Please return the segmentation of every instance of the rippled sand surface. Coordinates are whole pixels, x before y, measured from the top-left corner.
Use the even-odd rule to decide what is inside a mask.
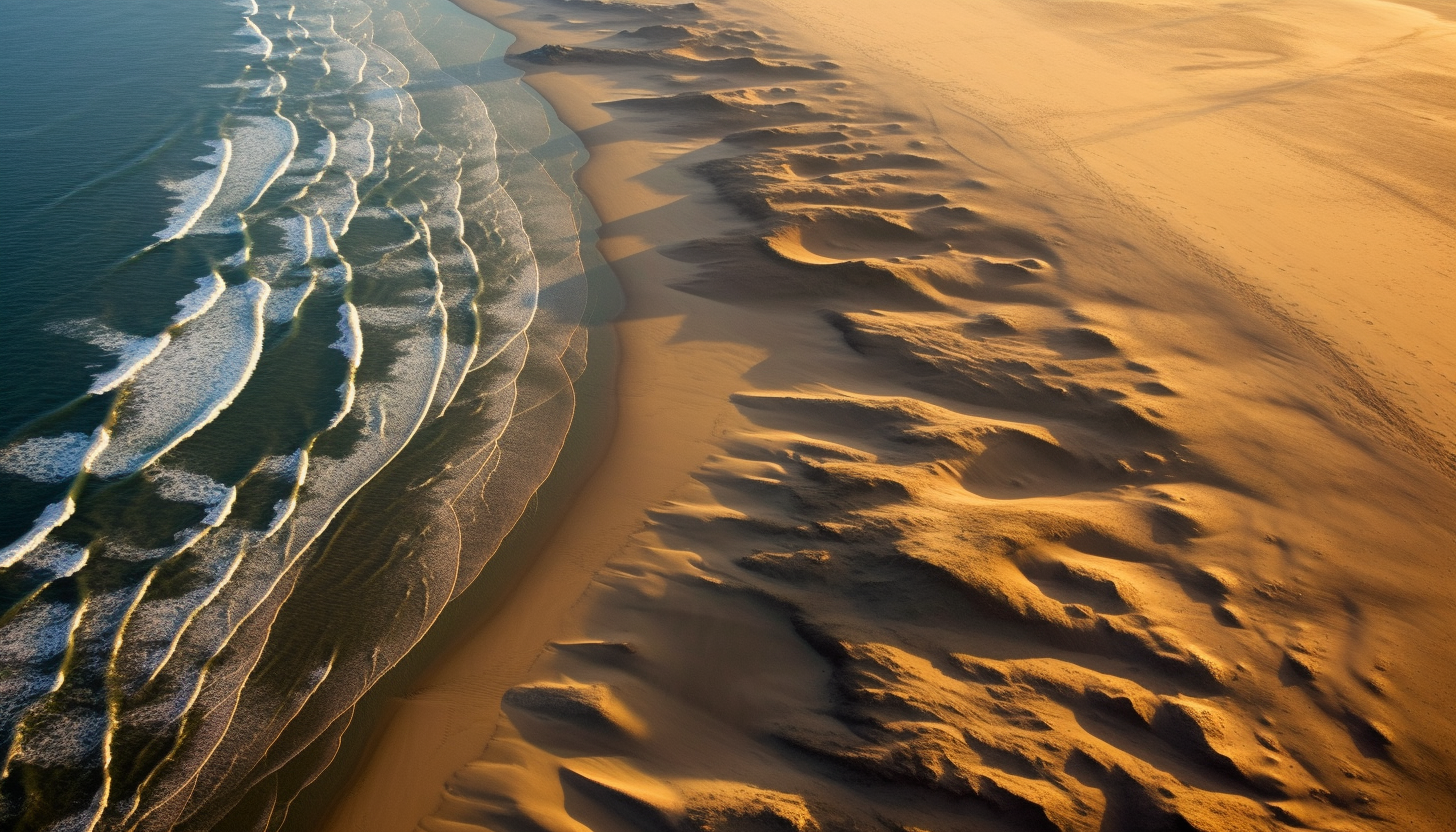
[[[515,58],[593,153],[580,181],[604,219],[602,249],[625,285],[620,423],[606,462],[504,612],[419,686],[335,817],[335,829],[1118,829],[1446,829],[1456,816],[1456,726],[1451,719],[1453,485],[1450,192],[1456,165],[1449,9],[1370,2],[1199,7],[1159,3],[927,2],[776,0],[658,5],[580,0],[461,3],[520,36]]]

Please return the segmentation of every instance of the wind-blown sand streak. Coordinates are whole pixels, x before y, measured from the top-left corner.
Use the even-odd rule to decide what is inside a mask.
[[[1126,148],[1078,150],[1063,121],[1030,119],[1038,101],[1061,101],[1062,41],[1119,22],[1118,43],[1154,42],[1127,77],[1169,78],[1163,58],[1299,70],[1375,31],[1409,30],[1339,76],[1347,87],[1452,75],[1429,61],[1429,43],[1450,43],[1450,22],[1384,3],[1342,4],[1328,26],[1260,5],[1202,16],[1138,3],[976,7],[912,21],[867,0],[828,6],[800,0],[654,6],[587,0],[459,1],[517,35],[518,62],[593,152],[580,180],[603,218],[602,248],[624,283],[621,429],[601,470],[514,599],[407,701],[333,821],[342,830],[423,828],[429,830],[506,829],[1444,829],[1456,816],[1456,731],[1451,705],[1453,453],[1440,403],[1452,346],[1423,309],[1376,298],[1343,273],[1279,284],[1270,276],[1327,239],[1388,265],[1371,282],[1433,293],[1450,226],[1450,200],[1394,169],[1431,147],[1422,169],[1450,184],[1451,101],[1392,97],[1391,163],[1365,165],[1323,145],[1318,126],[1342,119],[1341,148],[1369,142],[1369,98],[1346,104],[1283,84],[1285,157],[1253,147],[1243,168],[1223,157],[1229,124],[1188,128],[1217,150],[1203,171],[1131,171]],[[950,54],[973,45],[934,38],[977,26],[998,57],[1044,38],[1047,53],[955,85]],[[1230,197],[1219,183],[1272,172],[1316,195],[1376,182],[1346,203]],[[1410,328],[1410,339],[1370,337],[1337,307]],[[1144,164],[1198,159],[1176,140],[1142,147]],[[884,47],[855,50],[853,28],[884,17]],[[1240,234],[1260,226],[1315,235],[1295,242]],[[1109,135],[1147,113],[1099,112]],[[1076,83],[1092,89],[1113,70],[1091,61]],[[1400,250],[1371,251],[1387,228],[1400,229]],[[1334,298],[1296,319],[1289,303]],[[1231,223],[1216,234],[1196,230],[1220,216]]]

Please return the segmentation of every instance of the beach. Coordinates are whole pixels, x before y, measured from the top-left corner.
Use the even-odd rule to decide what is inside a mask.
[[[516,36],[512,59],[591,153],[577,180],[602,219],[600,250],[623,285],[616,430],[602,461],[516,589],[402,698],[334,810],[328,829],[1443,829],[1456,817],[1456,725],[1451,718],[1453,486],[1452,187],[1456,180],[1451,8],[1439,3],[1248,4],[1211,9],[1144,3],[769,1],[658,6],[584,0],[459,3]]]

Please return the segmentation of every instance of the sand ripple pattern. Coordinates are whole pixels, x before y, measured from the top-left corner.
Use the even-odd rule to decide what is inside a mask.
[[[0,825],[7,829],[130,830],[261,828],[281,821],[294,794],[329,762],[355,700],[418,641],[448,601],[468,586],[553,464],[573,412],[572,383],[585,358],[577,206],[532,156],[498,144],[492,114],[474,88],[448,74],[411,31],[442,13],[424,0],[250,0],[239,5],[237,97],[197,165],[161,183],[175,203],[152,242],[125,266],[160,271],[184,256],[213,263],[161,332],[129,335],[95,319],[58,327],[108,352],[116,360],[70,408],[26,428],[0,452],[0,466],[37,505],[33,529],[0,551],[0,773]],[[530,190],[533,204],[524,214],[508,187]]]
[[[672,502],[656,507],[619,557],[596,575],[576,621],[502,701],[503,722],[481,759],[456,772],[423,829],[591,829],[609,817],[626,828],[689,830],[1112,830],[1437,829],[1450,791],[1448,751],[1427,746],[1386,651],[1419,631],[1375,608],[1404,608],[1412,576],[1442,571],[1450,534],[1421,519],[1451,511],[1451,482],[1401,449],[1379,451],[1346,423],[1379,420],[1349,396],[1270,369],[1271,355],[1303,355],[1286,320],[1267,320],[1179,284],[1194,267],[1155,240],[1134,246],[1121,237],[1137,219],[1027,187],[938,140],[935,127],[862,98],[833,67],[698,7],[554,0],[573,16],[549,31],[578,45],[549,45],[520,56],[536,64],[601,70],[619,88],[658,90],[607,103],[616,118],[685,153],[667,166],[705,178],[749,225],[731,236],[690,239],[659,249],[694,275],[676,288],[723,304],[683,307],[748,320],[742,342],[758,347],[754,326],[790,331],[732,399],[742,418]],[[1157,335],[1196,327],[1240,329],[1178,336],[1173,347]],[[1199,391],[1188,379],[1223,379],[1231,390]],[[771,354],[790,342],[809,358]],[[1368,568],[1361,552],[1391,552]]]

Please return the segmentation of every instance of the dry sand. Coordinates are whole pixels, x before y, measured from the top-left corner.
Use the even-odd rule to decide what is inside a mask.
[[[1451,829],[1456,822],[1456,519],[1456,350],[1450,333],[1456,181],[1456,29],[1448,2],[1255,2],[1221,6],[1028,0],[750,0],[665,7],[592,0],[458,0],[517,36],[518,61],[592,152],[580,181],[603,219],[602,249],[624,285],[619,428],[605,462],[511,600],[404,700],[333,817],[333,830],[920,829]]]

